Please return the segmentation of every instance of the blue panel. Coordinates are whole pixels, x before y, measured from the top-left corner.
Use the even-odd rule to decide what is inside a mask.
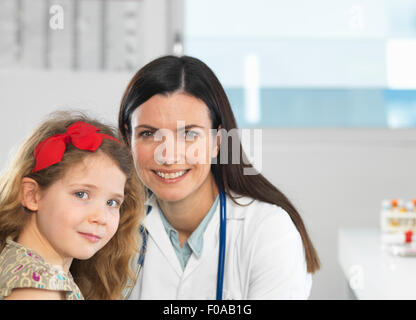
[[[385,91],[381,89],[301,89],[264,88],[260,89],[261,118],[260,122],[255,124],[249,124],[245,118],[244,88],[227,88],[226,91],[240,127],[385,127],[389,125],[388,118],[388,106]]]
[[[416,127],[416,90],[384,90],[384,98],[386,106],[387,114],[387,118],[388,126],[393,128],[397,128]]]

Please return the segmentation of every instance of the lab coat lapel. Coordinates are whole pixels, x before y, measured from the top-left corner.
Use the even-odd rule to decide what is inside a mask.
[[[166,259],[170,265],[181,278],[183,272],[173,247],[167,234],[160,216],[160,211],[156,202],[152,207],[151,212],[145,217],[144,224],[149,233],[150,236],[162,254]]]
[[[220,205],[218,204],[217,208],[206,229],[203,236],[203,246],[202,253],[199,259],[193,254],[191,256],[184,270],[183,279],[187,277],[197,269],[203,263],[207,263],[207,259],[212,259],[213,252],[218,252],[219,229],[220,215]]]

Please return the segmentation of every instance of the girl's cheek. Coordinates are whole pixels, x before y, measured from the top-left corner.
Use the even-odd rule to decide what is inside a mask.
[[[114,236],[118,229],[119,225],[120,218],[118,214],[117,218],[116,216],[115,219],[112,225],[111,236],[111,237]]]

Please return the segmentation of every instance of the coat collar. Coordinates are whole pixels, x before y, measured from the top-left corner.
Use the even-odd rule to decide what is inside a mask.
[[[180,265],[180,264],[161,219],[161,214],[156,197],[153,193],[145,202],[146,208],[151,207],[149,214],[147,214],[144,220],[144,225],[148,231],[150,236],[160,251],[165,257],[171,266],[180,277],[186,277],[195,270],[198,265],[208,256],[211,255],[214,250],[218,251],[220,212],[220,205],[218,204],[208,225],[203,235],[203,248],[201,256],[196,260],[192,255],[184,271]],[[229,206],[229,202],[227,198],[227,209]]]
[[[153,193],[145,202],[147,212],[149,212],[146,216],[143,223],[149,233],[149,236],[153,238],[154,242],[171,266],[180,277],[183,272],[173,247],[168,236],[166,232],[162,221],[160,217],[160,211],[157,202],[156,196]],[[151,208],[150,212],[148,211],[150,206]]]

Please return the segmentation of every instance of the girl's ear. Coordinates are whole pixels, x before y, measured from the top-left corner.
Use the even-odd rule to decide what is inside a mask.
[[[36,212],[38,209],[39,203],[39,195],[40,189],[38,184],[34,179],[26,177],[24,177],[21,182],[21,203],[23,207],[31,211]]]

